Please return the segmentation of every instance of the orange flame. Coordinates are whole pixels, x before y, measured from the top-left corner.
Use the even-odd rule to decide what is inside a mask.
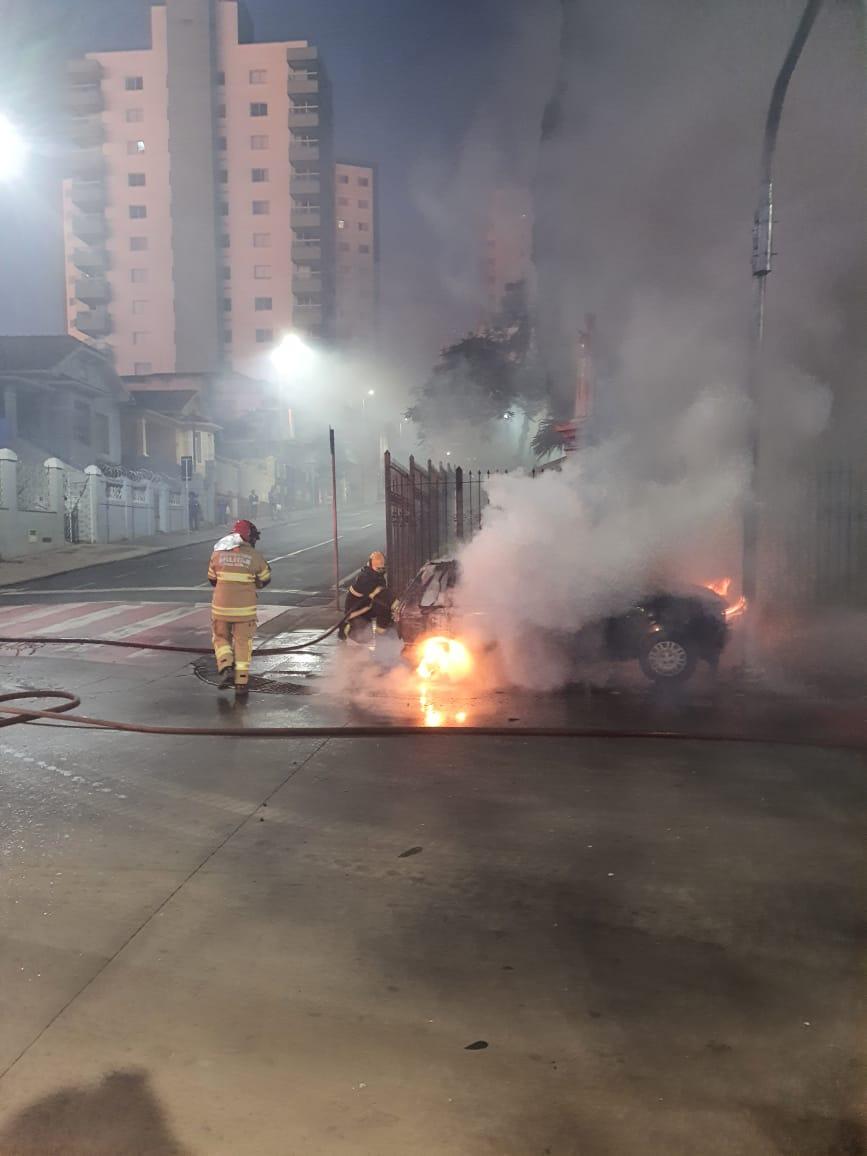
[[[472,671],[473,665],[472,657],[467,647],[458,640],[442,636],[434,636],[424,640],[420,645],[417,673],[422,680],[429,681],[444,678],[456,681],[466,677]]]
[[[732,582],[732,577],[727,577],[704,583],[706,587],[723,598],[727,598]],[[742,595],[734,602],[729,604],[725,610],[725,615],[727,622],[738,617],[743,614],[747,607],[747,601]]]

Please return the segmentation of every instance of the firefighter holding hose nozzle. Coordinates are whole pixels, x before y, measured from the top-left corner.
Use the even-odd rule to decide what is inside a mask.
[[[375,550],[354,579],[347,592],[344,610],[345,616],[339,631],[339,639],[356,643],[367,643],[376,630],[385,631],[392,623],[397,600],[387,585],[386,572],[386,559],[383,553]]]
[[[256,526],[246,518],[234,523],[233,531],[215,544],[208,568],[208,578],[214,589],[211,606],[213,643],[218,672],[222,676],[219,689],[227,689],[234,684],[237,695],[247,695],[257,611],[257,591],[267,586],[271,580],[271,571],[267,560],[255,547],[260,535]]]

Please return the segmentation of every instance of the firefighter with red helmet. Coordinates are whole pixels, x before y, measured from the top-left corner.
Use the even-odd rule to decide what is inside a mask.
[[[339,631],[339,638],[344,641],[367,641],[374,629],[386,630],[391,624],[397,601],[387,585],[386,574],[386,557],[379,551],[374,551],[352,582],[346,596],[344,611],[344,619]]]
[[[209,564],[208,578],[214,589],[211,606],[213,643],[218,672],[221,676],[220,689],[227,689],[234,684],[237,694],[247,695],[257,610],[257,591],[267,586],[271,580],[271,571],[267,560],[255,547],[261,533],[250,520],[242,519],[234,524],[233,531],[216,542]]]

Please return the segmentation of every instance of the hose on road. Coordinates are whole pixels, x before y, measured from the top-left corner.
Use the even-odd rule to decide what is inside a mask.
[[[28,689],[0,694],[0,724],[4,727],[41,720],[108,731],[160,736],[205,737],[252,739],[301,739],[429,737],[501,737],[518,738],[654,740],[792,746],[864,751],[866,743],[856,740],[821,741],[798,738],[688,731],[578,727],[510,726],[456,726],[430,727],[407,724],[389,725],[385,724],[340,726],[260,727],[166,726],[101,719],[73,713],[81,702],[80,697],[66,690]],[[46,709],[11,706],[13,700],[60,699],[60,704]]]
[[[199,655],[208,655],[213,653],[212,647],[188,647],[162,643],[149,643],[97,638],[61,636],[0,636],[0,644],[98,645],[129,649],[146,650]],[[258,648],[253,651],[253,656],[280,656],[305,650],[320,643],[338,631],[347,620],[346,615],[334,625],[320,635],[301,644],[277,648]]]

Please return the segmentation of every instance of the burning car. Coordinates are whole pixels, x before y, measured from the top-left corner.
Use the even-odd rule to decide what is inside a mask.
[[[637,660],[643,673],[651,680],[663,683],[684,682],[690,678],[701,659],[715,669],[727,640],[730,611],[726,598],[709,587],[689,586],[674,590],[657,590],[634,602],[623,612],[589,624],[578,631],[567,634],[551,632],[558,645],[565,646],[576,662],[582,659]],[[455,594],[459,579],[459,564],[451,558],[425,564],[410,584],[400,602],[395,616],[400,639],[409,646],[429,635],[449,636],[455,632]]]

